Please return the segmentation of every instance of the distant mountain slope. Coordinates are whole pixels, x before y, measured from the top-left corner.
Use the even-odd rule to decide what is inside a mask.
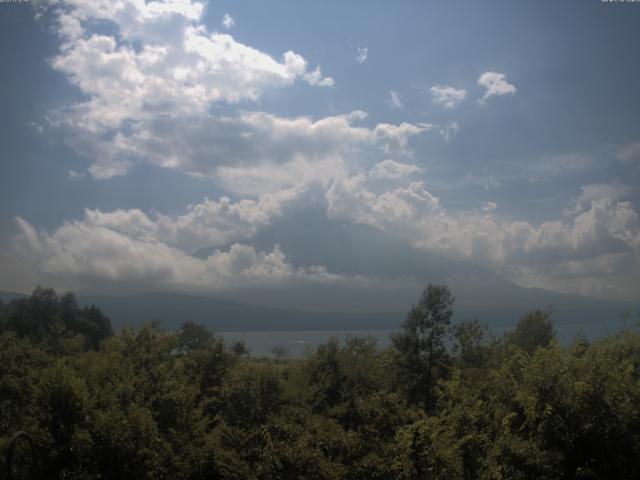
[[[378,279],[372,282],[353,282],[353,286],[337,285],[318,285],[310,289],[301,285],[280,291],[276,289],[245,289],[224,295],[228,299],[243,302],[251,298],[251,303],[282,308],[297,308],[330,311],[389,312],[404,312],[414,302],[427,283],[447,283],[456,297],[456,310],[466,316],[478,316],[486,313],[512,315],[533,309],[553,305],[559,315],[580,310],[581,315],[603,310],[625,311],[634,305],[608,302],[575,295],[565,295],[538,289],[523,288],[485,267],[468,262],[445,258],[413,247],[401,239],[370,226],[329,219],[322,209],[300,211],[259,231],[248,244],[259,250],[268,251],[279,245],[293,266],[323,265],[332,273]],[[208,246],[195,251],[193,255],[204,259],[216,249]]]
[[[403,241],[374,227],[361,224],[331,220],[322,209],[311,209],[300,211],[259,231],[247,244],[254,246],[258,250],[269,251],[278,244],[294,266],[323,265],[332,273],[345,274],[356,274],[377,277],[420,276],[434,279],[442,279],[458,275],[495,276],[489,269],[466,262],[451,260],[414,248]],[[199,258],[205,258],[215,251],[217,247],[205,247],[198,250],[192,254]],[[229,246],[221,246],[221,250],[226,250]]]
[[[347,281],[332,283],[306,283],[242,288],[227,292],[214,292],[215,297],[187,295],[174,293],[150,293],[130,295],[93,295],[77,292],[81,303],[99,305],[117,327],[128,325],[136,326],[152,320],[160,320],[166,328],[174,328],[188,320],[202,323],[217,331],[311,330],[367,330],[397,328],[428,282],[448,284],[455,297],[455,320],[476,318],[499,330],[515,324],[522,315],[534,309],[552,307],[559,330],[574,333],[582,329],[586,333],[594,335],[620,328],[623,312],[638,314],[640,303],[618,303],[521,287],[485,267],[438,256],[413,247],[399,238],[369,226],[328,219],[324,211],[318,209],[301,211],[258,232],[248,244],[262,251],[271,251],[277,244],[295,267],[325,266],[329,272],[347,277]],[[205,258],[215,251],[216,247],[205,247],[193,253],[194,257]],[[21,294],[6,293],[4,298],[11,299]]]
[[[221,299],[169,293],[154,293],[121,297],[113,296],[78,296],[80,304],[96,304],[110,317],[115,328],[126,326],[137,327],[153,320],[159,320],[163,328],[175,329],[188,320],[203,324],[215,331],[222,331],[345,330],[382,330],[399,328],[411,304],[394,312],[377,312],[367,313],[289,310],[248,305]],[[595,337],[618,330],[623,326],[622,313],[633,309],[626,306],[594,302],[582,305],[578,304],[554,309],[553,317],[561,340],[569,341],[578,333],[583,333],[590,337]],[[476,318],[489,325],[494,332],[498,334],[513,327],[519,318],[532,308],[505,308],[496,307],[483,310],[473,310],[455,309],[454,321]]]
[[[78,295],[78,302],[83,305],[96,304],[111,320],[115,329],[125,326],[137,327],[154,320],[159,320],[163,328],[174,329],[189,320],[206,325],[210,329],[221,332],[235,331],[358,330],[364,331],[398,329],[412,303],[410,302],[392,311],[366,312],[306,311],[302,310],[271,308],[244,304],[223,299],[171,293],[150,293],[126,296]],[[583,304],[567,302],[555,308],[553,317],[561,340],[570,341],[579,331],[592,338],[616,331],[623,325],[622,312],[640,312],[637,305],[618,305],[594,300]],[[544,291],[539,305],[518,308],[494,306],[493,308],[475,309],[461,308],[456,301],[454,321],[476,318],[487,324],[498,334],[513,327],[520,316],[533,308],[543,307],[542,300],[549,300]],[[26,296],[18,293],[0,292],[0,297],[6,302]]]
[[[8,303],[13,300],[23,298],[27,296],[23,294],[16,292],[0,291],[0,300],[5,303]]]
[[[305,330],[383,329],[394,328],[402,319],[388,314],[374,314],[310,312],[269,308],[243,304],[221,299],[171,293],[151,293],[128,296],[87,296],[81,295],[77,298],[81,304],[97,304],[111,319],[114,327],[131,326],[139,326],[150,321],[159,320],[164,328],[173,329],[179,327],[184,321],[192,321],[203,324],[215,331]]]

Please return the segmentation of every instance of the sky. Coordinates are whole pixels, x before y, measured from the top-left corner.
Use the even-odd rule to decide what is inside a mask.
[[[294,262],[281,245],[262,251],[251,242],[260,232],[309,211],[322,212],[323,220],[370,226],[426,253],[483,266],[522,286],[613,299],[640,300],[640,61],[640,3],[611,3],[598,0],[342,2],[281,1],[113,0],[65,0],[45,2],[0,3],[0,290],[28,291],[37,283],[76,289],[132,284],[143,290],[166,290],[212,294],[243,288],[365,284],[377,281],[394,282],[394,277],[370,279],[364,272],[334,272],[314,256],[314,263]],[[206,259],[192,254],[204,247],[212,247]]]

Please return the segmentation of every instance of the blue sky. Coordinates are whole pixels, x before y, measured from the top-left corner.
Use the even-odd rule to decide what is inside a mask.
[[[346,278],[319,265],[292,265],[285,250],[259,251],[249,245],[256,233],[296,211],[320,206],[331,219],[371,225],[427,252],[484,265],[519,284],[604,297],[636,299],[640,296],[640,123],[639,4],[611,4],[598,1],[314,2],[76,1],[0,4],[1,97],[0,124],[0,257],[5,265],[0,288],[23,290],[38,282],[76,288],[131,279],[143,286],[212,293],[242,285],[364,281],[359,275]],[[209,260],[190,257],[194,249],[220,246]]]

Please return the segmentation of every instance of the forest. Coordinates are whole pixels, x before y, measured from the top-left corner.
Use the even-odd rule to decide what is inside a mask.
[[[205,327],[186,320],[178,331],[165,331],[156,323],[113,333],[109,320],[97,306],[80,307],[72,293],[60,294],[39,286],[30,297],[0,306],[0,472],[8,478],[83,479],[565,479],[640,479],[640,337],[637,323],[594,341],[578,335],[568,346],[556,341],[551,312],[541,309],[514,320],[513,330],[499,337],[478,321],[450,322],[455,304],[452,292],[444,285],[428,285],[393,338],[390,347],[382,349],[371,338],[351,338],[343,342],[332,340],[300,359],[253,358],[242,344],[229,345]],[[35,447],[32,452],[25,437],[12,440],[18,431],[27,432]]]

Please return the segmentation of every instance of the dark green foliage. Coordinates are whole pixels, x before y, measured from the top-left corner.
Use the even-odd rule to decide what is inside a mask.
[[[534,312],[522,319],[514,331],[497,341],[476,321],[449,326],[452,298],[446,287],[430,286],[412,311],[391,348],[381,351],[370,338],[332,339],[305,359],[274,360],[245,358],[235,347],[229,352],[222,340],[200,325],[187,323],[176,333],[162,331],[156,323],[84,344],[90,333],[83,321],[99,326],[101,314],[79,311],[72,296],[39,289],[29,301],[2,307],[0,316],[13,322],[10,330],[0,333],[0,450],[4,450],[14,432],[26,429],[36,441],[45,479],[169,479],[173,480],[266,479],[564,479],[640,479],[640,336],[633,328],[591,343],[582,337],[566,348],[553,341],[553,329],[545,312]],[[5,457],[0,456],[0,472],[6,472]]]
[[[5,326],[5,306],[4,302],[0,299],[0,333],[4,332]]]
[[[488,328],[476,320],[472,321],[464,321],[457,324],[452,327],[452,333],[455,340],[454,350],[457,355],[458,364],[462,367],[473,368],[482,368],[488,362],[491,352],[487,344]]]
[[[245,343],[241,341],[237,341],[233,343],[232,348],[233,353],[238,357],[248,357],[250,353],[250,352]]]
[[[59,297],[53,289],[38,286],[29,298],[14,300],[1,309],[0,320],[1,330],[7,330],[15,332],[19,337],[28,338],[34,342],[46,343],[53,352],[64,353],[75,348],[74,344],[81,342],[81,349],[93,348],[97,349],[101,341],[112,335],[111,321],[95,306],[80,308],[73,293],[66,293]],[[78,337],[74,343],[74,337]]]
[[[229,381],[220,389],[220,414],[229,425],[250,429],[265,424],[270,416],[278,413],[283,404],[283,384],[277,370],[271,365],[247,364],[242,364],[235,367],[230,373]]]
[[[278,345],[279,346],[274,346],[271,350],[272,355],[274,356],[277,362],[282,360],[286,358],[289,354],[289,350],[286,346]]]
[[[183,323],[179,331],[178,342],[178,348],[182,350],[201,350],[209,348],[213,344],[214,338],[213,334],[203,326],[190,321]]]
[[[546,311],[536,310],[526,315],[520,319],[515,330],[511,334],[507,335],[507,340],[515,345],[531,354],[539,347],[547,347],[555,336],[553,325],[550,316],[550,311]]]
[[[380,359],[375,347],[375,342],[370,339],[354,338],[348,339],[343,346],[334,338],[326,344],[319,347],[316,353],[309,361],[306,367],[307,384],[304,391],[314,412],[331,416],[338,421],[347,429],[356,429],[361,423],[360,415],[357,403],[358,399],[367,397],[383,390],[385,377]]]
[[[429,284],[423,293],[418,303],[413,306],[402,326],[404,331],[392,336],[392,341],[397,353],[395,357],[397,384],[406,392],[409,402],[420,404],[430,413],[434,410],[436,401],[435,394],[436,382],[444,377],[449,367],[449,363],[444,341],[453,312],[452,306],[454,299],[446,286]]]

